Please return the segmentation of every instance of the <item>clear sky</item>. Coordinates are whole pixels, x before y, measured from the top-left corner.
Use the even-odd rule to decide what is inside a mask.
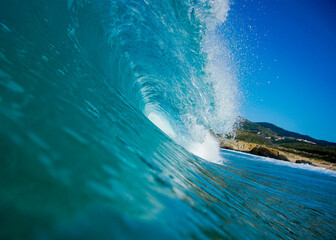
[[[285,129],[309,135],[315,138],[336,142],[336,0],[232,0],[228,19],[222,29],[223,33],[231,48],[236,59],[238,67],[237,75],[240,80],[240,87],[244,96],[242,106],[243,116],[252,121],[264,121],[273,123]]]

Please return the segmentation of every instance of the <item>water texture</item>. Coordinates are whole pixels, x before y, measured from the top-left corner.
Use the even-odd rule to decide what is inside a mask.
[[[212,129],[218,133],[229,133],[233,128],[239,112],[239,95],[227,48],[215,33],[229,12],[229,3],[225,1],[97,0],[58,0],[11,0],[0,2],[0,224],[0,239],[223,239],[333,239],[336,219],[336,175],[332,172],[305,166],[301,167],[268,159],[219,150],[208,130]]]

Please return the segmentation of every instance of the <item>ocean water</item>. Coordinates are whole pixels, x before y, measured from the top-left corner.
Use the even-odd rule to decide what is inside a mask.
[[[304,165],[300,165],[228,151],[220,151],[209,130],[219,133],[231,133],[237,120],[241,98],[229,47],[217,32],[229,12],[229,1],[197,0],[192,1],[132,0],[58,0],[2,0],[0,6],[0,239],[264,239],[334,239],[336,224],[336,172]]]

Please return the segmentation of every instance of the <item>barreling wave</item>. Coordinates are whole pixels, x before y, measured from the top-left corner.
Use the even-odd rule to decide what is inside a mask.
[[[218,133],[227,133],[233,130],[238,110],[237,91],[234,77],[225,46],[216,34],[216,30],[225,19],[229,8],[228,1],[189,1],[184,2],[174,1],[163,2],[159,1],[103,1],[92,4],[101,21],[83,37],[80,33],[82,24],[78,14],[78,8],[86,2],[71,2],[67,4],[74,15],[71,31],[74,42],[85,43],[90,38],[99,37],[92,40],[93,45],[84,47],[87,49],[94,49],[97,42],[106,46],[94,51],[99,56],[108,54],[108,61],[104,60],[105,64],[105,71],[112,75],[109,79],[111,86],[121,93],[124,99],[145,115],[178,143],[191,150],[193,146],[213,137],[207,132],[211,129]],[[211,140],[213,146],[211,152],[216,148],[215,140]],[[85,12],[86,18],[91,15]],[[209,157],[201,153],[201,157]],[[213,155],[209,158],[219,158]],[[100,32],[96,33],[101,26]]]
[[[333,238],[335,226],[335,176],[329,173],[302,168],[295,168],[290,164],[275,164],[271,161],[232,152],[219,152],[216,141],[209,132],[227,133],[232,130],[240,106],[234,65],[230,60],[230,49],[217,33],[228,13],[229,5],[228,1],[198,0],[117,0],[11,0],[0,2],[0,213],[0,238],[5,239],[243,239],[247,236],[252,239],[302,239]],[[209,160],[220,164],[209,163],[189,152]]]
[[[0,1],[0,92],[0,129],[1,151],[4,159],[0,164],[1,185],[0,190],[2,213],[8,209],[14,213],[13,221],[7,221],[7,236],[20,238],[25,235],[35,238],[37,234],[55,236],[58,227],[68,219],[80,218],[89,219],[96,206],[109,212],[106,217],[114,219],[129,217],[133,219],[154,219],[167,208],[159,202],[175,198],[179,204],[189,197],[186,192],[193,184],[193,172],[199,168],[199,159],[189,153],[186,149],[208,160],[218,162],[220,158],[217,143],[209,133],[210,128],[219,133],[226,133],[232,130],[238,108],[235,79],[222,42],[216,34],[216,30],[225,19],[229,6],[227,1],[98,0],[59,0]],[[14,233],[10,231],[17,218],[24,219],[25,226]],[[158,223],[161,230],[170,229],[164,224]],[[22,189],[29,189],[27,194],[22,194]],[[97,228],[93,227],[92,231],[97,233]],[[46,233],[38,233],[43,228]],[[189,235],[190,229],[183,232]],[[209,218],[207,225],[212,226]],[[7,212],[3,216],[13,215]],[[204,201],[197,197],[196,201]]]

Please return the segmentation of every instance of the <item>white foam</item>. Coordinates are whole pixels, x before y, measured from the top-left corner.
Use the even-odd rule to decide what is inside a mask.
[[[208,133],[203,141],[197,142],[193,142],[187,149],[192,153],[208,161],[216,163],[221,163],[223,160],[220,155],[219,145],[216,139]]]
[[[221,163],[223,160],[220,153],[219,144],[218,142],[203,125],[197,124],[197,119],[195,118],[190,118],[190,126],[189,124],[190,130],[189,128],[190,139],[186,142],[184,144],[182,143],[187,150],[195,155],[200,157],[208,161],[216,163]]]
[[[217,140],[201,125],[199,125],[194,122],[190,132],[192,138],[187,140],[182,137],[184,136],[177,135],[169,121],[167,117],[164,116],[164,114],[157,111],[151,111],[147,116],[148,119],[177,143],[183,146],[190,152],[197,156],[202,158],[205,160],[216,163],[221,163],[223,160],[220,153],[219,144]]]

